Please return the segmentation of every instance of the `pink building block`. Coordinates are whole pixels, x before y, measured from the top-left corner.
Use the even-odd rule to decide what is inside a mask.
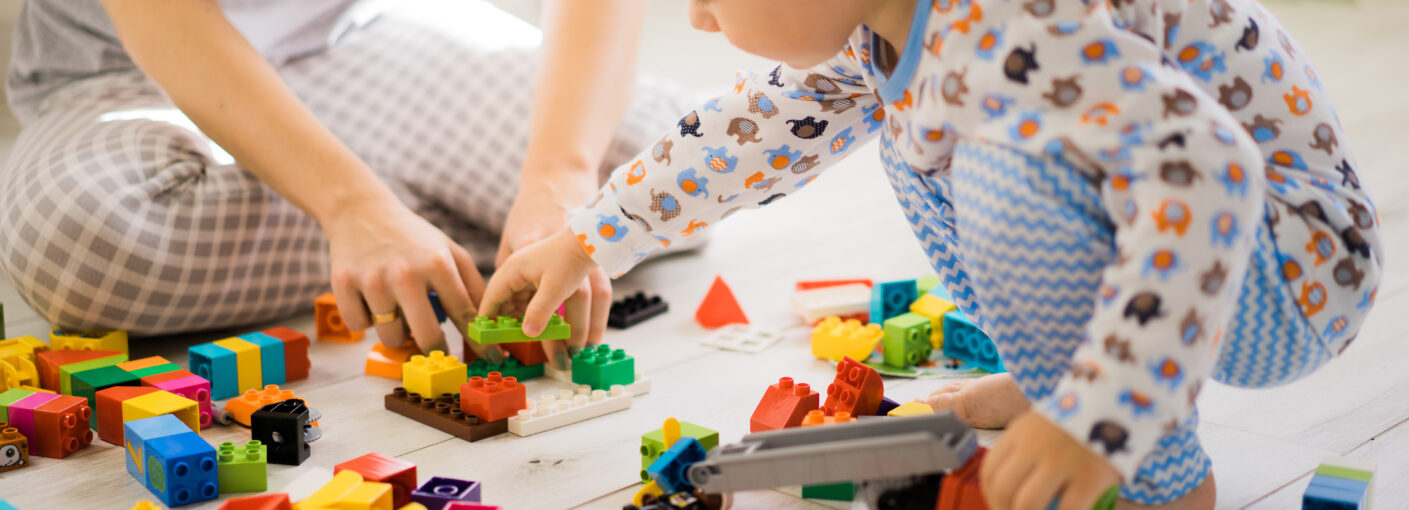
[[[213,421],[212,403],[210,396],[210,382],[202,377],[192,375],[187,377],[154,383],[154,387],[197,401],[200,415],[199,421],[201,429],[211,428]]]

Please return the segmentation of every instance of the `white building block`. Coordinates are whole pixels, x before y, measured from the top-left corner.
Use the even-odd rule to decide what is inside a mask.
[[[576,391],[564,390],[555,395],[551,393],[545,394],[538,399],[527,401],[527,408],[519,411],[517,415],[509,418],[508,425],[509,432],[522,437],[561,427],[629,408],[632,400],[632,394],[620,386],[614,386],[609,390],[591,390],[586,385],[578,387]]]
[[[733,324],[724,326],[703,341],[703,344],[722,349],[750,353],[757,353],[775,344],[785,338],[782,334],[750,325]]]
[[[638,371],[635,375],[635,381],[628,385],[624,385],[623,388],[634,396],[639,396],[650,392],[651,388],[651,379]],[[570,370],[565,371],[557,369],[550,363],[545,363],[545,375],[556,380],[568,383],[573,384]]]
[[[845,285],[798,291],[794,293],[791,301],[794,309],[802,318],[805,323],[811,324],[827,316],[835,315],[844,317],[869,312],[872,289],[864,284]]]

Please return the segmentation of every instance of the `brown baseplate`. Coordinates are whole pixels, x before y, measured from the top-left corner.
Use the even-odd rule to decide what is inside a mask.
[[[464,414],[460,407],[458,396],[450,394],[443,394],[437,399],[426,399],[415,393],[410,393],[404,388],[398,387],[383,398],[386,409],[465,440],[473,442],[507,432],[507,419],[484,423],[478,416]]]

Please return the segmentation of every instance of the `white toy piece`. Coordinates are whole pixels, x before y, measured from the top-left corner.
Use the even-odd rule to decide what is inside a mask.
[[[825,317],[834,315],[845,317],[869,312],[872,289],[864,284],[850,284],[844,285],[797,291],[793,296],[791,302],[794,309],[802,318],[806,324],[811,324]]]
[[[623,386],[623,388],[634,396],[639,396],[650,392],[651,388],[651,379],[640,372],[636,372],[633,383]],[[545,375],[553,379],[572,384],[571,370],[560,370],[556,368],[550,363],[545,363]]]
[[[785,338],[782,334],[757,327],[752,325],[732,324],[723,327],[704,340],[702,344],[722,349],[750,353],[758,353]]]
[[[620,385],[612,386],[610,390],[591,390],[587,385],[577,387],[576,391],[563,390],[556,395],[550,393],[542,395],[539,399],[527,401],[527,407],[508,419],[508,431],[521,437],[531,435],[627,409],[631,406],[633,396]]]

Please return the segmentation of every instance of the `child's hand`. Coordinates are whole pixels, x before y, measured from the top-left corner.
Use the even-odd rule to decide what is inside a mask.
[[[609,281],[603,272],[581,246],[571,230],[564,229],[552,236],[516,251],[499,266],[488,284],[479,309],[479,316],[490,316],[505,313],[505,305],[523,309],[522,330],[526,336],[536,336],[544,330],[551,316],[560,304],[564,304],[566,320],[572,327],[571,337],[565,346],[563,342],[545,342],[543,347],[556,367],[567,369],[567,347],[580,348],[585,345],[590,331],[604,331],[611,298]]]
[[[1120,475],[1111,465],[1040,414],[1029,411],[1016,418],[985,457],[980,472],[982,489],[989,506],[994,510],[1040,510],[1048,508],[1053,501],[1060,497],[1059,510],[1089,510],[1103,493],[1121,482]]]

